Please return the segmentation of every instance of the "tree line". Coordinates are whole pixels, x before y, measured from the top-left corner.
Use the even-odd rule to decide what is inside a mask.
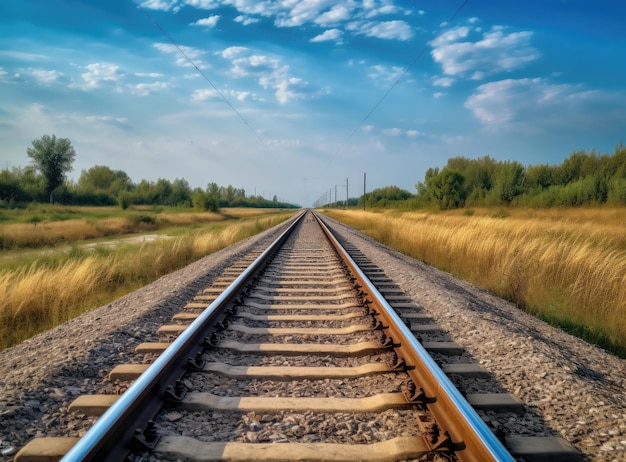
[[[70,171],[76,154],[69,140],[53,136],[45,135],[33,141],[32,146],[27,149],[27,154],[31,159],[31,165],[24,167],[7,167],[0,171],[0,207],[11,208],[24,206],[33,202],[54,202],[70,205],[118,205],[124,209],[132,205],[156,205],[194,208],[203,210],[216,211],[221,207],[295,208],[295,205],[279,201],[275,195],[272,200],[257,195],[247,196],[243,188],[236,188],[231,185],[224,187],[212,182],[204,189],[197,187],[193,189],[184,178],[177,178],[173,181],[161,178],[154,182],[143,179],[137,184],[123,171],[100,165],[82,171],[77,181],[70,181],[65,175]]]
[[[475,159],[456,157],[449,159],[443,168],[430,168],[426,171],[424,180],[416,184],[416,194],[393,186],[376,189],[358,198],[358,207],[405,207],[414,208],[434,206],[443,209],[479,206],[511,206],[544,207],[573,206],[606,204],[626,205],[626,147],[620,143],[612,154],[599,154],[595,152],[575,151],[559,165],[544,164],[525,166],[517,161],[499,161],[487,156]]]

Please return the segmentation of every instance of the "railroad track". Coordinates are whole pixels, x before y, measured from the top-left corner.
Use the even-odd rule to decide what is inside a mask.
[[[108,377],[127,389],[122,395],[82,395],[69,408],[74,412],[99,418],[83,438],[45,438],[33,440],[16,457],[16,461],[51,460],[215,460],[508,460],[547,457],[569,459],[576,454],[559,438],[527,438],[508,434],[504,444],[484,424],[474,409],[518,411],[524,406],[510,394],[473,393],[462,396],[445,374],[478,378],[489,375],[477,365],[453,363],[438,366],[427,351],[445,355],[458,353],[460,346],[447,341],[419,342],[416,337],[439,329],[377,267],[358,254],[358,249],[343,249],[325,225],[321,227],[313,213],[306,212],[270,248],[227,270],[213,285],[202,292],[166,325],[158,330],[164,342],[140,344],[137,349],[139,364],[118,365]]]

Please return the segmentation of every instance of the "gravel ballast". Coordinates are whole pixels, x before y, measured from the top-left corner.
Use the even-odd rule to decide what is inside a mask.
[[[626,460],[626,361],[549,326],[486,291],[391,250],[351,229],[332,220],[333,228],[354,244],[392,279],[446,331],[452,339],[463,346],[470,357],[489,371],[503,389],[521,399],[530,412],[592,460],[605,461]],[[204,258],[139,290],[13,347],[0,352],[0,449],[4,460],[10,460],[15,451],[36,436],[81,436],[91,422],[68,414],[66,409],[76,396],[85,393],[113,393],[116,386],[105,379],[111,368],[120,363],[141,361],[133,351],[140,342],[157,340],[156,329],[164,324],[202,289],[208,286],[230,265],[252,250],[266,245],[284,229],[285,224]]]

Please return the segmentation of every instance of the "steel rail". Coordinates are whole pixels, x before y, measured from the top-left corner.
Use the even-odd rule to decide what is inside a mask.
[[[61,460],[67,462],[98,460],[114,461],[123,459],[130,450],[133,436],[129,431],[139,425],[144,427],[146,422],[152,418],[156,411],[149,403],[156,396],[163,396],[167,387],[184,373],[187,358],[195,351],[200,351],[208,327],[217,323],[222,307],[234,300],[247,283],[262,267],[287,238],[306,213],[305,211],[295,218],[286,230],[203,311],[175,340],[93,425],[85,434],[65,455]]]
[[[427,396],[436,397],[436,402],[427,405],[437,421],[450,436],[452,443],[463,449],[455,451],[455,455],[462,461],[493,461],[514,462],[515,460],[449,379],[374,285],[345,250],[318,214],[314,212],[315,217],[337,251],[347,264],[361,286],[362,291],[372,297],[372,301],[380,310],[388,325],[389,333],[395,343],[399,343],[401,352],[408,364],[414,365],[416,369],[407,371],[417,384],[422,386]]]

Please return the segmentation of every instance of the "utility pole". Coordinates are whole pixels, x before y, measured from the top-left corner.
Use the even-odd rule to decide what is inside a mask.
[[[364,199],[363,206],[364,211],[366,208],[366,174],[364,171],[363,186],[363,201]]]
[[[348,207],[348,196],[349,192],[348,194],[349,189],[348,182],[348,178],[346,178],[346,210]]]
[[[335,201],[336,203],[338,202],[337,189],[337,185],[335,185]],[[338,204],[336,204],[336,206],[337,208]]]

